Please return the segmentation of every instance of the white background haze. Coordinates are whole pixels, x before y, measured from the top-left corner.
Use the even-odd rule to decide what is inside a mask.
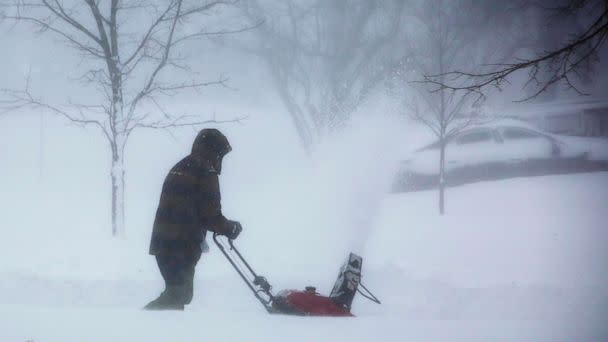
[[[431,137],[423,130],[400,117],[395,104],[376,95],[358,110],[354,120],[341,133],[323,138],[309,157],[300,146],[294,128],[265,76],[264,70],[254,58],[236,58],[230,50],[206,45],[195,51],[195,68],[210,79],[226,73],[231,89],[209,88],[198,95],[177,97],[168,109],[224,119],[247,115],[243,124],[219,125],[234,149],[225,159],[221,181],[224,216],[242,222],[244,230],[237,242],[254,267],[278,289],[316,285],[322,293],[329,293],[338,269],[350,250],[364,257],[363,280],[384,302],[380,307],[357,297],[353,307],[354,319],[306,318],[267,316],[213,245],[197,266],[194,300],[183,313],[144,312],[139,309],[163,289],[154,258],[146,252],[163,179],[170,168],[188,153],[197,131],[190,128],[171,131],[136,131],[126,149],[126,236],[111,238],[109,157],[102,135],[94,128],[80,129],[56,117],[30,111],[0,116],[0,341],[204,341],[361,341],[460,340],[599,341],[607,336],[608,294],[606,207],[608,200],[608,173],[551,176],[482,183],[447,189],[447,216],[438,217],[435,191],[403,194],[387,194],[398,162],[410,151],[425,144]],[[66,93],[75,98],[88,96],[64,75],[78,64],[60,43],[45,37],[34,38],[18,27],[0,32],[4,52],[0,64],[0,88],[22,86],[29,71],[32,90],[51,100]]]

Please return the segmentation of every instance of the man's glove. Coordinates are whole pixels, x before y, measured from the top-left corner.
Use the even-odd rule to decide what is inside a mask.
[[[233,240],[237,238],[241,232],[242,231],[242,227],[240,223],[238,221],[234,221],[228,220],[226,223],[226,231],[225,235],[228,239]]]

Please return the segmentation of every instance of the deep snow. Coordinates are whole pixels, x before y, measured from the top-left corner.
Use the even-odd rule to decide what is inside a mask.
[[[146,255],[145,239],[99,240],[92,246],[78,246],[84,237],[73,232],[71,237],[3,246],[0,291],[0,335],[3,341],[159,341],[163,340],[186,341],[208,340],[217,341],[334,341],[338,340],[361,341],[447,340],[478,341],[600,341],[608,336],[605,320],[608,314],[608,274],[605,267],[608,233],[605,229],[608,172],[518,179],[469,185],[448,190],[448,215],[437,217],[435,210],[436,193],[431,191],[387,196],[382,200],[377,217],[372,220],[364,248],[364,282],[385,302],[380,307],[357,296],[353,310],[359,316],[353,319],[299,318],[267,315],[228,266],[214,246],[197,267],[195,299],[185,312],[171,313],[144,312],[138,309],[161,290],[161,282],[151,257]],[[260,246],[252,243],[255,231],[246,231],[238,242],[254,266],[278,289],[315,285],[324,293],[329,292],[342,257],[325,249],[322,234],[318,235],[320,248],[301,247],[298,241],[276,238]],[[341,247],[341,241],[331,240],[332,245]]]
[[[153,258],[147,254],[150,231],[162,181],[168,169],[188,151],[196,130],[183,130],[166,137],[155,132],[138,132],[127,150],[127,235],[122,238],[110,238],[108,162],[104,143],[94,131],[66,128],[62,121],[48,117],[42,141],[24,133],[39,124],[39,117],[4,117],[0,132],[0,186],[0,235],[0,341],[196,341],[201,340],[224,341],[371,341],[438,340],[485,341],[601,341],[608,333],[602,324],[608,316],[608,273],[605,265],[608,234],[605,229],[608,173],[581,174],[515,179],[450,188],[447,192],[447,216],[439,217],[436,212],[437,193],[433,191],[386,196],[401,151],[414,147],[421,131],[407,129],[389,118],[384,122],[361,119],[341,134],[321,143],[310,159],[302,153],[284,115],[256,116],[244,126],[222,126],[235,150],[226,158],[221,179],[224,214],[243,223],[244,231],[237,243],[254,267],[269,279],[276,290],[314,285],[323,293],[329,292],[342,262],[350,250],[363,254],[364,283],[384,301],[380,307],[357,296],[353,308],[355,319],[292,318],[266,315],[214,246],[197,267],[195,298],[184,313],[146,313],[139,309],[162,291],[162,282]]]

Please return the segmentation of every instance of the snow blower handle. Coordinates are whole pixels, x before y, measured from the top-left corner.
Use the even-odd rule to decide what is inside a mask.
[[[213,233],[213,239],[215,243],[242,279],[254,294],[268,312],[273,312],[272,307],[272,303],[274,300],[274,296],[271,292],[271,286],[268,282],[265,277],[257,275],[238,250],[234,245],[232,239],[227,239],[230,247],[230,251],[234,252],[238,258],[241,264],[245,266],[249,274],[254,279],[249,279],[245,273],[238,265],[234,257],[229,254],[225,247],[218,239],[218,233]],[[264,298],[260,293],[261,292],[269,298]]]

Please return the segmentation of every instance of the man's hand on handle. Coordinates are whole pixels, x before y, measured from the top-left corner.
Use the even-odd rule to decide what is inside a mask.
[[[242,231],[242,227],[240,223],[238,221],[234,221],[228,220],[226,224],[226,230],[224,235],[229,239],[232,240],[236,239]]]

